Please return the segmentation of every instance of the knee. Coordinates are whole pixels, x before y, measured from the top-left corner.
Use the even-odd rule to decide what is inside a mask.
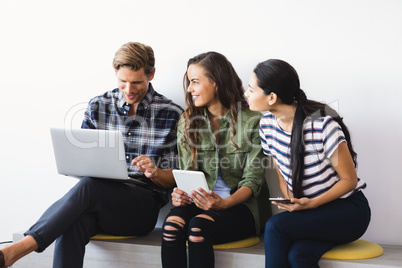
[[[175,216],[169,216],[165,221],[163,225],[162,234],[162,239],[165,241],[169,242],[176,241],[179,234],[184,230],[185,222],[181,217]]]
[[[206,215],[199,215],[193,218],[192,218],[189,224],[189,235],[188,240],[191,242],[197,243],[204,242],[206,234],[210,234],[211,232],[210,228],[212,224],[214,221],[210,216]]]
[[[291,246],[288,253],[288,261],[290,265],[290,267],[315,267],[318,262],[320,258],[319,256],[318,258],[310,251],[308,246],[299,245],[298,243],[295,243],[294,246]]]
[[[82,177],[76,185],[80,187],[91,187],[96,183],[96,179],[89,177]]]
[[[95,185],[95,179],[87,177],[83,177],[69,190],[67,194],[63,197],[65,201],[71,200],[74,202],[80,200],[81,202],[85,200],[91,200],[92,196],[94,192],[97,188]]]
[[[94,186],[95,184],[96,183],[94,178],[86,177],[82,177],[75,185],[71,190],[72,192],[77,193],[86,193],[86,192],[95,188]]]
[[[265,225],[265,233],[274,233],[278,232],[278,230],[280,226],[280,224],[276,217],[272,216],[267,222]]]
[[[267,222],[265,226],[264,237],[265,244],[266,243],[273,242],[273,241],[277,242],[284,241],[284,240],[289,241],[291,234],[288,232],[292,231],[287,228],[289,228],[286,224],[286,223],[282,221],[282,218],[278,217],[277,218],[274,214]]]
[[[296,266],[291,266],[298,263],[300,263],[300,259],[303,258],[302,252],[299,247],[292,247],[289,249],[288,256],[288,261],[292,268],[293,267],[298,267]]]

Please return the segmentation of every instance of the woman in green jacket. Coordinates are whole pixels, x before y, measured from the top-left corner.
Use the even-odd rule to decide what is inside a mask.
[[[189,60],[184,78],[187,108],[179,121],[177,138],[180,169],[185,170],[198,170],[204,172],[210,191],[206,192],[201,188],[197,189],[207,198],[194,191],[191,196],[187,196],[184,191],[175,188],[172,194],[172,202],[175,207],[168,215],[163,226],[162,249],[162,267],[187,267],[186,241],[188,241],[189,267],[214,267],[214,257],[213,244],[219,244],[239,240],[258,234],[260,229],[257,198],[264,183],[263,155],[258,130],[261,114],[249,110],[244,95],[242,83],[231,64],[224,55],[214,52],[207,52],[199,55]]]

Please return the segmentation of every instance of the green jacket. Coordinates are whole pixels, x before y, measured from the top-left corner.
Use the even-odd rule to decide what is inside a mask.
[[[230,124],[232,117],[229,111],[226,114],[220,121],[219,138],[220,142],[219,151],[216,145],[216,139],[214,134],[205,108],[204,115],[201,119],[202,123],[197,131],[198,135],[198,156],[194,164],[191,163],[191,148],[188,141],[183,145],[185,125],[183,115],[180,119],[178,124],[177,139],[180,170],[198,170],[204,172],[209,188],[213,190],[217,182],[218,172],[218,165],[220,165],[223,179],[231,188],[231,195],[239,188],[243,186],[247,186],[253,190],[253,196],[244,204],[249,208],[253,215],[255,220],[257,235],[260,231],[260,216],[257,199],[265,183],[264,173],[263,162],[264,157],[260,143],[259,130],[260,113],[253,112],[248,109],[241,110],[238,115],[238,119],[235,125],[236,130],[236,134],[233,138],[233,142],[239,147],[237,148],[229,143],[231,133],[230,128]],[[268,200],[268,196],[264,197]]]

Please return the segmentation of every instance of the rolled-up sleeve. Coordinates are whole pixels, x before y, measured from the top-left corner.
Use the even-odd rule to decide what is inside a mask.
[[[245,161],[242,177],[243,179],[238,183],[239,188],[243,186],[246,186],[252,189],[254,197],[258,196],[260,192],[265,179],[264,176],[265,168],[264,159],[265,159],[262,148],[260,143],[259,126],[259,118],[252,118],[247,127],[247,136],[250,148]]]

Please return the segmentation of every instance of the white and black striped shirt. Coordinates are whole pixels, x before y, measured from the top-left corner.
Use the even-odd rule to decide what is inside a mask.
[[[306,119],[304,123],[305,161],[304,177],[302,184],[304,196],[311,198],[318,196],[327,191],[340,180],[330,160],[331,155],[332,155],[341,142],[346,142],[343,131],[338,123],[330,116],[313,119]],[[260,121],[260,135],[262,147],[265,154],[273,156],[275,162],[286,182],[290,190],[292,190],[292,184],[291,171],[289,167],[290,161],[290,147],[291,133],[284,131],[278,124],[276,118],[273,114],[268,112]],[[366,183],[362,180],[358,179],[357,187],[352,191],[345,194],[340,198],[345,198],[362,189],[366,188]]]

